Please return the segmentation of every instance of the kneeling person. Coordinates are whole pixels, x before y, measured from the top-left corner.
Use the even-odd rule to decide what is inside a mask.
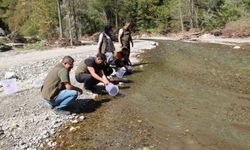
[[[56,65],[48,74],[45,80],[41,89],[42,95],[45,100],[57,111],[61,109],[63,109],[70,105],[70,103],[74,101],[77,97],[79,91],[81,95],[83,91],[79,88],[71,84],[69,76],[70,71],[73,67],[74,59],[70,56],[65,56],[62,61],[62,62]]]
[[[115,60],[111,63],[114,64],[117,68],[115,69],[124,67],[126,69],[126,73],[132,73],[132,63],[130,61],[128,55],[129,57],[129,55],[128,51],[126,47],[123,47],[123,48],[115,53]]]
[[[83,61],[81,61],[76,70],[75,75],[76,80],[81,83],[84,83],[84,88],[89,90],[93,90],[93,86],[94,86],[100,82],[104,83],[104,85],[110,84],[109,83],[109,81],[104,73],[105,66],[104,63],[106,59],[105,55],[103,54],[98,53],[96,56],[97,57],[90,57],[86,59]]]

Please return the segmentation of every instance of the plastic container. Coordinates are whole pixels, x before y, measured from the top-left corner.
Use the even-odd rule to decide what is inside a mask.
[[[109,84],[105,86],[106,91],[110,94],[108,95],[115,96],[119,93],[119,89],[118,86],[115,85],[111,83],[109,83]]]
[[[126,69],[122,67],[123,68],[119,68],[116,73],[116,75],[118,78],[122,78],[126,71]]]
[[[9,94],[16,93],[17,92],[17,88],[16,79],[15,78],[13,79],[9,79],[0,81],[3,87],[4,91],[5,94]]]

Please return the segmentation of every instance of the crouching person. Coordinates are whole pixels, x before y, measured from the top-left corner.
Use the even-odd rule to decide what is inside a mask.
[[[72,85],[70,81],[69,75],[70,71],[73,67],[74,63],[74,59],[70,56],[65,56],[62,60],[62,62],[56,65],[48,74],[45,80],[41,89],[41,92],[43,97],[46,101],[49,105],[50,104],[56,113],[65,112],[60,110],[62,110],[68,107],[72,102],[76,100],[78,93],[82,94],[82,89]],[[69,111],[68,114],[70,113]]]
[[[117,68],[121,68],[124,67],[126,69],[126,73],[132,73],[132,65],[129,59],[129,53],[127,48],[126,47],[122,47],[121,50],[117,51],[115,54],[115,59],[112,63],[113,66],[114,64]]]
[[[94,86],[100,82],[104,83],[104,85],[110,84],[109,83],[109,81],[104,73],[104,71],[106,68],[104,63],[105,63],[106,58],[104,54],[99,53],[95,56],[97,57],[90,57],[86,59],[83,61],[81,61],[76,70],[75,75],[76,80],[81,83],[84,83],[84,87],[85,89],[93,91],[94,90]]]

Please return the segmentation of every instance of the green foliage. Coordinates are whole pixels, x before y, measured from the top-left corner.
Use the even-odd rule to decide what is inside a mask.
[[[35,0],[37,1],[33,1],[33,6],[40,6],[38,7],[33,7],[32,12],[32,16],[31,14],[30,19],[33,24],[34,28],[37,28],[38,30],[39,36],[44,37],[49,37],[57,35],[56,30],[56,29],[58,25],[58,20],[56,6],[56,1],[54,0]]]
[[[35,24],[31,21],[33,20],[29,19],[25,21],[23,25],[22,25],[20,29],[20,33],[23,35],[32,36],[39,35],[39,30],[37,26],[35,26]]]

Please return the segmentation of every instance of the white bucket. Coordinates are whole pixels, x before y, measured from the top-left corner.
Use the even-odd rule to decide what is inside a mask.
[[[122,78],[126,71],[126,69],[122,67],[123,68],[119,68],[116,73],[116,75],[118,78]]]
[[[118,94],[119,90],[118,86],[115,85],[111,83],[109,83],[109,84],[105,86],[106,91],[110,94],[108,95],[115,96]]]
[[[0,81],[3,87],[5,95],[6,94],[10,94],[18,92],[17,91],[16,79],[15,78],[13,79],[8,79]]]

